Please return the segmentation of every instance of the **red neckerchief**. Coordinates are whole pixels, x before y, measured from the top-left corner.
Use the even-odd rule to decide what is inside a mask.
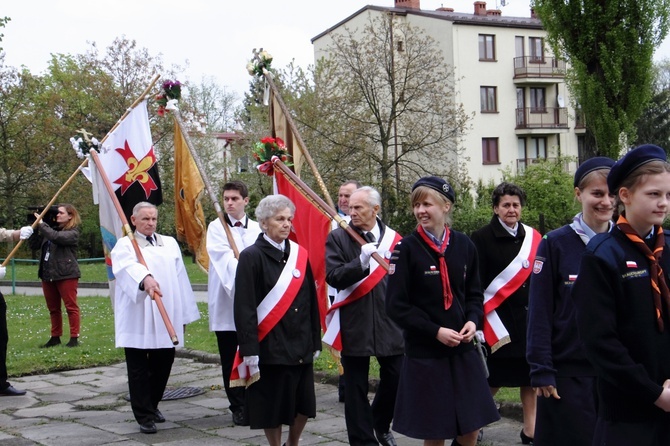
[[[449,242],[450,234],[449,228],[445,225],[445,235],[441,246],[438,247],[431,237],[428,236],[422,226],[419,224],[417,231],[425,243],[438,254],[440,265],[440,271],[443,293],[445,308],[446,311],[451,307],[453,300],[453,296],[449,280],[447,266],[444,254]]]
[[[650,263],[650,276],[657,323],[660,332],[664,331],[662,300],[670,307],[670,291],[667,286],[662,268],[659,262],[665,243],[663,228],[659,226],[654,227],[656,235],[656,241],[653,252],[645,242],[635,231],[630,225],[624,215],[620,215],[617,224],[619,228],[648,259]]]

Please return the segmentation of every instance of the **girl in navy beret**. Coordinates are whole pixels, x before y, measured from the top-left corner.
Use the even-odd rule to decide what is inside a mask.
[[[590,241],[582,258],[579,273],[573,288],[578,331],[586,356],[593,366],[597,379],[598,409],[593,445],[623,446],[634,445],[670,445],[670,289],[670,250],[668,234],[661,226],[670,210],[670,165],[666,161],[665,151],[657,146],[645,145],[632,150],[613,166],[608,176],[609,189],[614,192],[621,213],[615,226],[609,233],[598,234]]]
[[[581,257],[588,243],[596,234],[609,232],[613,225],[614,196],[608,190],[607,177],[614,160],[604,157],[597,157],[584,161],[575,174],[574,187],[575,198],[581,203],[581,212],[576,215],[571,223],[546,234],[540,244],[534,261],[530,284],[526,355],[530,368],[530,381],[538,396],[534,439],[536,444],[547,446],[591,446],[596,420],[595,372],[584,352],[578,337],[574,304],[570,296],[574,282],[578,276]]]
[[[480,428],[500,418],[487,384],[485,366],[474,345],[476,327],[481,321],[483,313],[483,298],[479,275],[476,249],[467,236],[450,228],[450,218],[455,198],[454,191],[446,181],[437,177],[424,177],[414,184],[410,200],[418,225],[416,230],[397,244],[391,258],[386,300],[387,313],[404,330],[405,352],[397,395],[392,429],[409,437],[424,439],[424,446],[443,446],[446,439],[454,438],[452,445],[475,446]]]

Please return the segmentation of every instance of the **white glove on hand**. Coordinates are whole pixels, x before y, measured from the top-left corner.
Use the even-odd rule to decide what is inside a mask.
[[[476,340],[482,344],[486,343],[485,342],[485,338],[482,330],[477,330],[475,334]]]
[[[4,278],[6,275],[6,267],[4,266],[0,266],[0,280],[4,279]]]
[[[25,226],[20,229],[20,238],[21,240],[25,240],[29,238],[33,233],[33,228],[30,226]]]
[[[246,366],[251,367],[257,367],[259,363],[259,358],[258,354],[253,356],[245,356],[244,355],[243,360]]]
[[[313,358],[314,362],[320,355],[321,351],[317,350],[318,351],[314,351]]]
[[[369,267],[370,259],[372,255],[377,249],[377,245],[374,243],[368,243],[361,246],[361,253],[359,257],[363,269],[367,269]]]

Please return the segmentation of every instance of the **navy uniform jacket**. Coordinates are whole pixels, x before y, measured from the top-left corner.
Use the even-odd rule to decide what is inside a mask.
[[[530,366],[531,386],[538,387],[551,385],[556,387],[556,377],[594,376],[594,370],[586,357],[578,336],[575,309],[571,294],[574,282],[577,277],[582,255],[586,249],[586,245],[571,226],[567,225],[548,233],[540,243],[533,266],[530,284],[528,326],[527,337],[527,360]]]
[[[451,230],[449,243],[444,253],[448,271],[448,276],[454,299],[450,308],[445,310],[438,256],[421,238],[417,232],[403,238],[397,245],[392,257],[386,303],[388,314],[403,328],[407,356],[421,358],[439,358],[457,355],[474,348],[474,343],[462,343],[456,347],[449,347],[436,340],[437,333],[440,327],[446,327],[460,332],[467,320],[479,325],[483,315],[483,295],[479,278],[477,252],[473,243],[462,233]]]
[[[291,365],[298,365],[312,362],[314,351],[321,350],[320,323],[314,278],[308,263],[306,275],[299,291],[290,307],[277,324],[259,344],[258,331],[257,307],[267,294],[275,285],[283,269],[290,249],[287,241],[285,253],[269,244],[261,233],[255,243],[241,251],[235,281],[236,295],[234,301],[235,324],[237,332],[240,354],[244,356],[260,355],[260,364]]]
[[[520,222],[516,237],[512,236],[501,224],[498,218],[495,214],[490,223],[482,228],[474,232],[471,237],[477,249],[479,257],[479,271],[483,289],[485,290],[497,275],[504,270],[519,252],[526,232]],[[495,357],[521,358],[525,359],[528,304],[529,277],[516,292],[510,295],[496,310],[505,327],[509,331],[510,342],[494,352]]]
[[[582,258],[579,275],[574,285],[573,296],[577,310],[577,322],[579,331],[587,356],[594,366],[598,380],[599,416],[616,421],[639,421],[656,419],[664,423],[670,423],[670,415],[655,406],[654,402],[661,394],[664,380],[670,378],[670,310],[664,303],[663,314],[665,329],[663,333],[658,331],[650,281],[648,260],[616,226],[609,234],[599,234],[590,241]],[[660,262],[665,274],[665,281],[670,284],[670,245],[670,234],[666,231],[666,245]]]
[[[340,308],[340,328],[342,344],[342,354],[349,356],[385,356],[402,355],[404,348],[401,329],[388,317],[385,308],[385,300],[387,281],[386,276],[366,295],[355,301]],[[369,267],[364,270],[361,266],[360,260],[361,246],[348,235],[344,229],[338,228],[328,234],[326,245],[326,280],[329,285],[339,291],[346,288],[363,279],[370,273]],[[378,218],[377,222],[380,228],[380,241],[383,237],[386,227]]]

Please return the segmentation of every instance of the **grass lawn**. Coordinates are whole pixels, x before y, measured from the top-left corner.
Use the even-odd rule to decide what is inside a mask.
[[[11,281],[13,272],[16,281],[38,281],[38,263],[20,259],[13,263],[11,260],[7,267],[7,274],[4,281]],[[89,262],[81,260],[79,265],[81,274],[80,282],[107,282],[107,277],[106,267],[102,261]],[[207,284],[207,273],[201,270],[199,266],[192,261],[188,256],[184,258],[186,268],[192,284]]]

